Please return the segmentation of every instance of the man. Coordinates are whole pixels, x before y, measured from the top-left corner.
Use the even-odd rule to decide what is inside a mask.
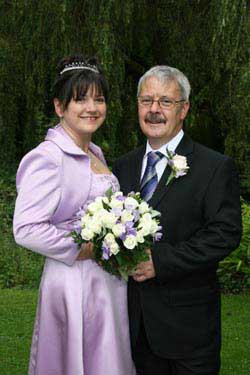
[[[216,271],[219,262],[238,246],[241,235],[241,213],[237,173],[232,159],[192,141],[183,131],[183,122],[189,110],[189,101],[190,85],[188,79],[177,69],[165,66],[156,66],[146,72],[139,81],[138,90],[138,111],[140,126],[147,139],[147,144],[120,158],[115,164],[114,172],[119,179],[122,191],[126,194],[131,191],[141,191],[141,195],[148,200],[149,205],[160,211],[163,237],[148,250],[149,260],[139,264],[133,276],[129,279],[128,292],[131,342],[134,360],[139,374],[148,375],[214,375],[219,374],[221,337],[220,326],[220,294]],[[183,157],[173,157],[174,153]]]

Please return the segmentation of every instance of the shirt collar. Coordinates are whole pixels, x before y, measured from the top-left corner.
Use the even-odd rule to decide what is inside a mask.
[[[184,135],[184,131],[181,129],[177,135],[167,143],[162,146],[158,149],[152,149],[152,148],[149,143],[149,141],[147,141],[146,150],[146,152],[144,156],[145,157],[147,156],[149,152],[153,151],[154,152],[158,151],[165,155],[167,158],[167,154],[166,150],[168,149],[170,151],[175,152],[176,149]]]

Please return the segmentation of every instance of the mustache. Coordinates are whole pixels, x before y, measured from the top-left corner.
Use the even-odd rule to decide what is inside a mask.
[[[165,118],[162,117],[160,113],[152,113],[150,112],[146,115],[145,120],[146,121],[147,121],[151,123],[164,123],[166,122]]]

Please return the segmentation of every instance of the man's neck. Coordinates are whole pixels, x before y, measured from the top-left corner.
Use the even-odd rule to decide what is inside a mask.
[[[174,151],[180,142],[184,134],[183,130],[181,129],[175,136],[170,139],[166,140],[160,139],[148,139],[148,143],[153,150],[158,150],[163,146],[169,147],[168,148],[169,150]]]

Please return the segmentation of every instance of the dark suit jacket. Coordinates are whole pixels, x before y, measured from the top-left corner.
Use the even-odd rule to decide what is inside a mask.
[[[153,261],[156,273],[156,277],[141,283],[136,282],[130,277],[128,288],[130,328],[132,347],[134,347],[138,334],[140,320],[142,316],[146,332],[151,348],[157,355],[167,358],[192,358],[210,353],[217,353],[220,349],[220,294],[216,271],[219,262],[238,246],[241,236],[241,212],[238,176],[232,159],[192,141],[186,134],[177,148],[176,153],[187,157],[187,162],[190,168],[187,174],[174,180],[166,187],[166,183],[170,170],[168,165],[149,204],[162,213],[161,222],[163,229],[163,237],[160,242],[154,244],[152,250]],[[113,173],[118,177],[122,191],[126,194],[131,191],[139,191],[142,161],[145,151],[145,145],[116,160]]]

